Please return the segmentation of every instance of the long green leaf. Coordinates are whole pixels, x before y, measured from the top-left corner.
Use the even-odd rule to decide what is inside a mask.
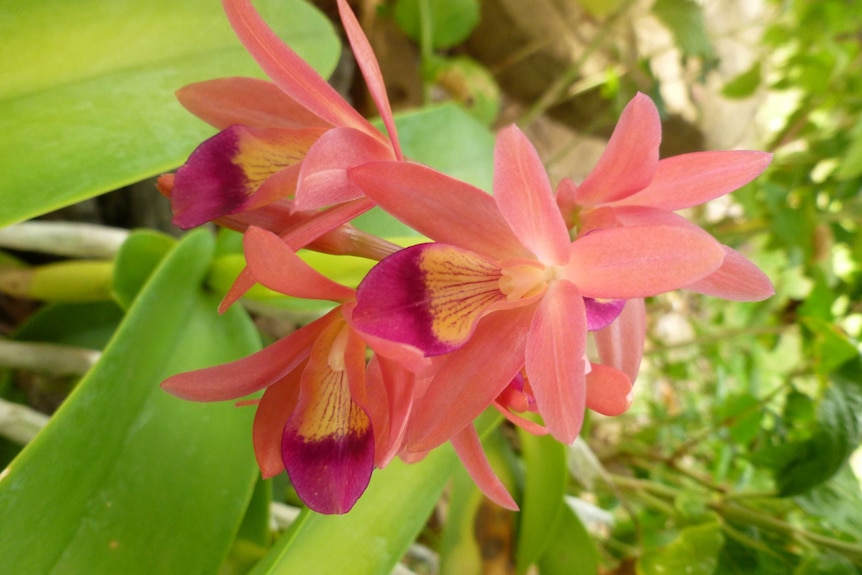
[[[220,317],[215,311],[217,299],[200,287],[212,254],[213,240],[205,231],[191,234],[168,255],[141,292],[98,363],[72,393],[39,436],[15,459],[0,482],[0,541],[3,571],[19,574],[180,574],[215,573],[228,551],[243,516],[257,473],[249,438],[251,410],[238,409],[229,404],[201,405],[173,398],[160,389],[159,382],[170,374],[247,355],[259,347],[259,339],[249,318],[238,308]]]
[[[177,167],[212,130],[175,102],[174,92],[189,82],[230,75],[261,76],[260,70],[238,42],[216,0],[152,0],[145,2],[130,0],[16,0],[0,3],[0,76],[0,195],[3,205],[0,226],[20,221]],[[255,4],[280,36],[322,73],[330,73],[337,59],[338,41],[328,20],[303,0],[261,0]]]

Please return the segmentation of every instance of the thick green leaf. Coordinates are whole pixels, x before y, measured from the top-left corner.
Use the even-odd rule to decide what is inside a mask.
[[[599,555],[592,537],[575,512],[566,505],[561,512],[555,528],[548,538],[547,547],[539,562],[539,570],[542,575],[597,575],[599,571]]]
[[[752,96],[760,85],[762,76],[761,69],[761,64],[758,60],[746,71],[740,74],[725,84],[721,92],[722,95],[728,98],[740,99]]]
[[[71,304],[73,303],[59,303],[46,306],[27,320],[15,333],[15,340],[56,343],[100,350],[107,344],[124,314],[115,303],[110,301]]]
[[[667,27],[673,35],[677,45],[685,57],[699,57],[710,61],[714,56],[714,51],[706,30],[702,6],[693,0],[657,0],[653,6],[652,11]]]
[[[405,33],[415,41],[420,42],[424,23],[430,35],[430,44],[434,49],[448,48],[467,39],[474,28],[479,22],[480,12],[479,2],[475,0],[397,0],[395,4],[394,13],[395,20]],[[423,1],[427,7],[427,15],[423,13]],[[423,23],[423,17],[428,19]]]
[[[862,487],[850,465],[846,465],[828,481],[795,498],[800,507],[812,516],[820,518],[828,527],[848,535],[856,541],[862,541]]]
[[[175,246],[175,240],[169,236],[153,230],[138,230],[131,233],[129,237],[124,241],[116,257],[112,286],[113,297],[124,309],[128,309],[139,292],[145,284],[150,275],[160,261]]]
[[[260,342],[248,317],[238,309],[221,316],[214,311],[218,300],[200,288],[214,246],[210,235],[200,232],[189,235],[162,263],[138,297],[99,362],[73,392],[40,435],[13,462],[0,483],[0,540],[4,567],[21,574],[69,573],[180,574],[215,573],[226,555],[243,516],[257,475],[249,434],[252,411],[237,409],[230,404],[202,405],[173,398],[159,388],[160,381],[169,374],[236,358],[254,352]]]
[[[818,407],[816,421],[812,426],[810,437],[763,449],[755,454],[755,462],[770,467],[773,474],[781,496],[799,495],[831,478],[844,464],[862,440],[862,382],[859,377],[862,372],[862,360],[846,362],[842,369],[830,377],[831,383]]]
[[[525,469],[525,482],[516,555],[516,569],[518,573],[525,573],[530,566],[539,560],[550,542],[548,534],[554,530],[565,506],[564,496],[568,473],[566,463],[566,451],[564,446],[549,435],[541,436],[532,435],[518,428],[523,454]]]
[[[714,575],[718,561],[718,556],[723,544],[724,540],[719,523],[713,522],[682,529],[677,538],[663,548],[648,550],[640,559],[637,564],[637,575],[662,575],[682,573],[689,575]]]
[[[228,75],[261,76],[261,72],[233,35],[218,1],[208,0],[154,0],[142,3],[131,0],[18,0],[0,4],[0,67],[3,77],[0,93],[0,193],[3,204],[0,226],[23,220],[174,168],[213,130],[183,109],[174,99],[174,91],[191,82]],[[256,5],[280,36],[324,74],[332,70],[337,59],[338,42],[327,19],[302,0],[260,0]]]

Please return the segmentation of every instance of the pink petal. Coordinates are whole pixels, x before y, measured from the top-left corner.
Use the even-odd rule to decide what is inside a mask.
[[[689,285],[718,269],[724,259],[724,252],[718,242],[703,230],[672,225],[674,226],[639,226],[597,230],[579,238],[572,245],[572,259],[565,269],[565,277],[578,286],[584,296],[605,299],[623,299],[647,297]]]
[[[332,126],[299,104],[274,84],[260,79],[240,77],[232,77],[209,80],[190,84],[177,91],[176,96],[184,107],[203,120],[221,130],[235,124],[241,124],[254,127],[295,129],[302,128],[328,128]]]
[[[530,420],[520,416],[512,412],[497,402],[495,400],[493,407],[499,411],[508,421],[517,426],[534,435],[544,435],[548,434],[547,428]]]
[[[622,199],[648,186],[652,180],[656,171],[659,157],[659,146],[661,139],[661,125],[658,112],[652,101],[644,94],[638,93],[625,108],[604,152],[596,166],[576,190],[577,203],[582,206],[593,206]]]
[[[617,202],[621,205],[642,205],[671,210],[677,210],[698,205],[731,192],[750,182],[767,168],[773,156],[769,153],[754,151],[708,151],[679,155],[661,160],[651,183],[644,189]]]
[[[357,329],[370,335],[413,346],[421,350],[427,355],[437,355],[457,349],[469,339],[479,319],[491,305],[505,298],[499,288],[500,268],[475,254],[446,244],[430,243],[406,248],[384,259],[372,268],[357,288],[356,297],[357,304],[352,317]]]
[[[170,195],[175,225],[187,229],[229,214],[248,209],[263,202],[253,198],[269,178],[283,170],[299,163],[313,143],[320,137],[321,131],[316,129],[298,130],[264,129],[235,125],[219,133],[202,143],[176,173]],[[291,195],[294,187],[281,185],[280,192],[283,196]],[[268,202],[274,200],[274,195],[270,189],[266,194]],[[297,178],[293,172],[287,181]]]
[[[295,213],[289,218],[274,222],[267,218],[257,218],[253,213],[247,213],[245,218],[237,218],[235,222],[236,226],[230,229],[247,229],[246,222],[257,223],[271,222],[271,227],[278,229],[287,228],[282,234],[282,240],[292,249],[297,250],[307,246],[328,253],[332,253],[327,248],[349,244],[349,239],[345,242],[345,233],[349,238],[354,233],[350,230],[342,229],[342,225],[373,207],[373,203],[365,197],[312,214]],[[244,267],[219,305],[219,312],[223,312],[246,293],[257,281],[251,271]]]
[[[585,376],[586,314],[583,301],[577,288],[571,283],[564,281],[555,281],[550,284],[537,309],[530,328],[525,351],[526,372],[536,400],[538,409],[551,435],[563,443],[571,443],[577,437],[583,421],[585,404]]]
[[[775,294],[775,289],[770,279],[754,264],[738,252],[726,246],[722,246],[726,254],[725,258],[720,268],[711,274],[685,287],[685,289],[728,300],[749,302],[765,300]]]
[[[311,210],[352,200],[362,196],[362,191],[349,183],[346,171],[350,168],[374,161],[394,160],[392,149],[388,146],[360,131],[350,128],[335,128],[323,135],[308,152],[302,164],[294,206],[296,210]]]
[[[501,213],[521,243],[535,255],[538,260],[547,265],[562,264],[568,262],[570,240],[568,232],[554,199],[554,195],[545,169],[535,149],[526,137],[516,126],[512,125],[502,130],[497,137],[494,155],[494,192],[497,205]]]
[[[281,445],[284,428],[295,408],[299,397],[301,375],[308,361],[304,361],[284,377],[266,389],[256,410],[252,433],[255,456],[262,473],[263,478],[269,478],[279,474],[284,470]]]
[[[571,228],[576,225],[580,208],[577,202],[577,188],[573,182],[568,178],[563,178],[558,184],[555,194],[556,202],[565,222],[566,228]]]
[[[401,449],[412,409],[415,385],[415,376],[395,362],[376,355],[369,362],[367,370],[368,404],[363,406],[370,415],[375,437],[375,467],[384,468]]]
[[[472,338],[462,348],[439,358],[438,368],[424,395],[416,399],[408,428],[406,449],[410,452],[425,452],[447,441],[471,422],[488,407],[523,367],[527,332],[536,306],[529,306],[491,313],[481,320]]]
[[[612,323],[603,329],[594,332],[594,338],[601,363],[621,371],[626,374],[631,382],[635,381],[638,373],[643,351],[646,333],[646,317],[644,299],[628,299],[619,317]]]
[[[276,235],[260,228],[250,227],[244,235],[243,242],[245,255],[249,268],[258,282],[271,289],[297,298],[316,299],[342,302],[353,298],[354,290],[333,281],[319,273],[307,264]]]
[[[307,325],[256,353],[236,361],[194,371],[177,374],[163,381],[161,385],[166,391],[180,398],[193,401],[219,401],[239,398],[264,388],[282,378],[308,357],[312,343],[325,328],[335,319],[340,317],[338,310],[334,310],[325,316]]]
[[[461,432],[452,437],[451,442],[456,452],[476,485],[489,499],[506,509],[516,511],[520,509],[488,462],[475,427],[471,424],[465,427]]]
[[[374,162],[350,170],[349,177],[370,198],[395,217],[433,240],[458,246],[494,259],[502,259],[529,255],[512,232],[499,210],[493,197],[477,188],[424,166],[407,162]]]
[[[632,404],[632,382],[626,374],[616,369],[600,364],[593,363],[590,372],[586,377],[586,406],[590,409],[607,416],[616,416],[625,413]]]
[[[274,34],[256,11],[249,0],[223,0],[223,5],[228,18],[237,36],[261,68],[281,89],[302,106],[331,125],[353,127],[371,135],[380,134],[367,120],[353,108],[312,68]]]
[[[308,364],[302,373],[299,397],[295,410],[286,424],[282,440],[282,455],[285,469],[301,500],[313,510],[326,514],[342,514],[350,510],[367,487],[373,470],[374,454],[374,438],[369,418],[363,409],[353,401],[347,370],[337,368],[338,344],[346,326],[343,322],[336,322],[327,328],[315,341]]]
[[[363,75],[370,94],[376,105],[388,133],[397,160],[403,160],[403,155],[399,143],[395,124],[381,71],[377,60],[371,47],[356,18],[345,0],[338,0],[338,8],[343,25],[357,63]]]

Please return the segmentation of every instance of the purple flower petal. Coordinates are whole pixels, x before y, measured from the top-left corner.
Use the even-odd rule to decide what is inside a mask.
[[[587,322],[587,327],[588,331],[593,331],[601,329],[612,323],[620,314],[627,300],[622,299],[618,300],[600,300],[585,297],[584,300],[586,308]]]

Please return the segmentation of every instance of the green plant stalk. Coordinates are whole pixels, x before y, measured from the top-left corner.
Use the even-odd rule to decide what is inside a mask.
[[[705,506],[720,515],[723,520],[745,523],[785,535],[805,543],[814,544],[841,554],[862,567],[862,545],[841,540],[809,531],[756,510],[745,507],[735,503],[729,503],[723,500],[709,501]],[[652,508],[661,511],[664,506],[670,510],[665,513],[672,518],[678,515],[671,503],[661,500],[666,498],[672,501],[682,494],[683,490],[650,481],[611,474],[607,477],[614,486],[630,494]]]
[[[431,86],[428,77],[428,70],[433,60],[433,48],[432,44],[433,24],[431,20],[431,13],[429,0],[419,0],[420,30],[420,53],[422,61],[423,75],[422,81],[423,89],[423,102],[424,106],[428,106],[431,102]]]
[[[109,261],[76,260],[48,264],[31,268],[7,268],[0,271],[0,292],[19,298],[44,301],[61,302],[85,302],[110,300],[114,263]]]

